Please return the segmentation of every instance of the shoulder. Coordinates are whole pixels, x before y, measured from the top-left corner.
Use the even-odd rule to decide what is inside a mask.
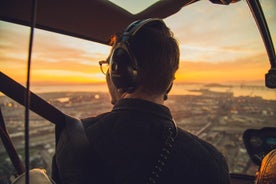
[[[175,149],[172,154],[177,162],[178,163],[173,163],[173,167],[178,167],[178,170],[186,171],[190,175],[198,179],[194,179],[194,183],[199,183],[204,180],[209,181],[206,183],[229,183],[229,174],[228,167],[226,161],[224,157],[214,146],[209,143],[190,133],[181,129],[178,129],[178,134],[175,140]],[[199,180],[199,182],[195,182],[195,181]]]
[[[206,153],[212,154],[211,157],[214,154],[221,155],[221,154],[214,146],[207,142],[201,139],[197,136],[182,129],[178,128],[178,135],[176,141],[178,146],[182,147],[182,146],[191,148],[191,151],[200,151],[201,154],[204,153],[208,154]]]
[[[90,117],[82,119],[81,118],[81,122],[82,122],[85,129],[86,129],[92,126],[95,126],[97,122],[101,121],[102,119],[108,116],[109,112],[105,113],[99,115],[95,117]]]

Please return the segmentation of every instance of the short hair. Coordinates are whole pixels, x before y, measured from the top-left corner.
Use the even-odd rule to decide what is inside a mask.
[[[170,85],[175,78],[175,72],[177,71],[179,64],[179,48],[178,43],[170,29],[163,23],[158,21],[154,21],[146,24],[135,34],[129,42],[132,52],[137,60],[138,68],[138,79],[137,88],[141,89],[148,94],[161,94],[165,93],[168,89]]]

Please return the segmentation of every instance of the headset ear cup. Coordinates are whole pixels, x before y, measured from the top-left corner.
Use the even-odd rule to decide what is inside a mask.
[[[129,54],[128,50],[123,46],[119,45],[118,47],[114,48],[112,55],[110,59],[110,66],[109,70],[111,79],[116,88],[125,91],[131,92],[135,87],[136,86],[137,70],[133,68],[131,60],[131,56]]]

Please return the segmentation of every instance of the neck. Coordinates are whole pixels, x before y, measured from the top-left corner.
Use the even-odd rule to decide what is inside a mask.
[[[162,95],[149,95],[142,93],[138,93],[135,92],[131,93],[124,93],[122,96],[122,98],[133,98],[145,100],[155,103],[159,104],[164,105],[164,96]]]

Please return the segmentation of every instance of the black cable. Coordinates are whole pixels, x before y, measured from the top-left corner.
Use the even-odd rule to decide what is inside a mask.
[[[30,34],[29,47],[28,54],[27,73],[26,87],[25,98],[25,164],[26,172],[25,183],[28,184],[30,183],[29,176],[29,118],[30,98],[30,75],[31,61],[33,42],[33,37],[34,29],[36,21],[36,16],[37,4],[36,0],[33,0],[32,3],[31,21],[30,30]]]

